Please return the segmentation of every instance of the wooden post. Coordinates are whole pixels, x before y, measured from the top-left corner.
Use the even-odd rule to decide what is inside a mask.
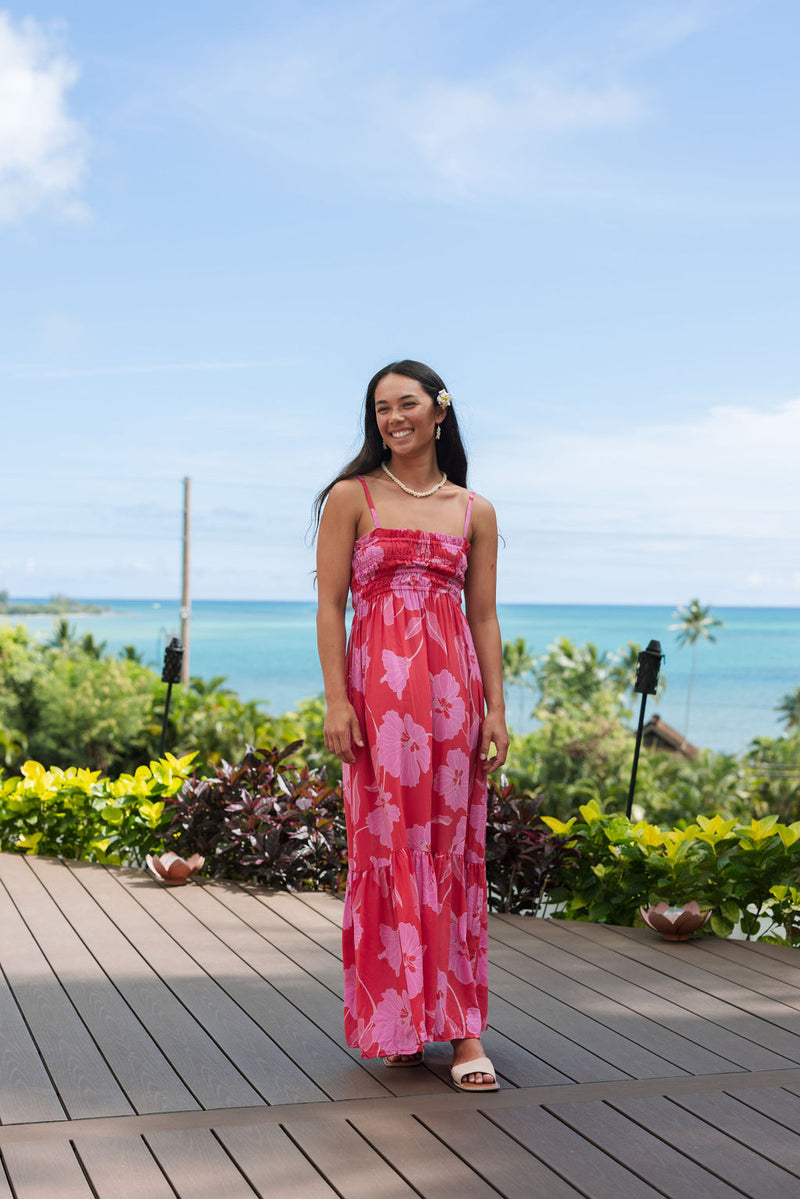
[[[181,684],[188,684],[190,676],[190,630],[191,614],[190,591],[190,540],[191,508],[191,481],[189,477],[183,479],[184,489],[183,534],[182,577],[182,591],[180,615],[181,621],[181,631],[180,635],[184,652],[181,671]]]

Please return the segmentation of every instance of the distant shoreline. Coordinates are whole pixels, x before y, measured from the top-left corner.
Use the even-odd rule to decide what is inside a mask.
[[[24,615],[46,615],[59,616],[89,614],[101,614],[112,610],[97,604],[68,599],[64,597],[53,597],[48,600],[27,600],[13,601],[6,599],[0,599],[0,617]]]

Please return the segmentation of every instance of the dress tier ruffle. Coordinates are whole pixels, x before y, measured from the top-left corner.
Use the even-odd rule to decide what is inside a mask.
[[[479,667],[461,602],[469,544],[464,538],[420,531],[377,528],[355,543],[352,570],[353,620],[347,654],[348,692],[366,741],[353,766],[343,766],[349,861],[343,937],[345,977],[345,1029],[348,1046],[359,1047],[364,1058],[414,1052],[422,1043],[481,1035],[487,1024],[487,939],[485,863],[486,783],[476,766],[484,704]]]

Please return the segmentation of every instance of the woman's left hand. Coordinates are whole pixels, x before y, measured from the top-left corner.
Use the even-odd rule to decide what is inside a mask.
[[[487,773],[492,773],[505,763],[509,745],[509,736],[504,716],[488,710],[484,719],[479,754],[479,758],[482,769]],[[490,746],[494,742],[496,753],[489,759]]]

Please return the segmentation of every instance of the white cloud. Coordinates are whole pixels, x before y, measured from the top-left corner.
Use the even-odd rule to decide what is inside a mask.
[[[362,5],[342,5],[334,24],[323,14],[264,38],[213,46],[213,53],[187,70],[174,72],[164,84],[183,111],[227,136],[246,139],[267,158],[275,156],[359,180],[362,185],[388,186],[423,195],[514,195],[572,185],[553,145],[582,134],[608,135],[644,121],[650,110],[642,91],[617,72],[597,66],[607,58],[594,43],[580,59],[566,63],[553,47],[539,48],[534,19],[511,56],[488,55],[482,64],[464,65],[450,54],[444,29],[436,29],[426,41],[403,45],[426,18],[417,12],[398,29],[395,6],[378,6],[366,19]],[[602,33],[603,46],[611,37]]]
[[[720,405],[695,420],[617,429],[596,433],[563,430],[539,431],[532,426],[512,443],[496,445],[480,454],[475,477],[491,497],[509,497],[505,520],[521,527],[532,524],[560,531],[720,538],[797,540],[800,505],[800,399],[760,407]]]
[[[520,183],[530,183],[531,167],[535,175],[550,142],[554,137],[627,126],[642,120],[646,106],[632,88],[617,82],[597,84],[563,76],[551,70],[514,70],[501,73],[483,85],[437,82],[424,86],[410,103],[398,98],[388,112],[402,139],[412,142],[434,175],[460,187],[506,192],[519,190]]]
[[[79,76],[76,65],[61,52],[59,29],[27,18],[15,24],[8,13],[0,11],[0,222],[16,222],[43,208],[51,208],[63,215],[74,217],[82,215],[84,210],[78,196],[85,169],[88,139],[82,126],[67,112],[67,93]]]

